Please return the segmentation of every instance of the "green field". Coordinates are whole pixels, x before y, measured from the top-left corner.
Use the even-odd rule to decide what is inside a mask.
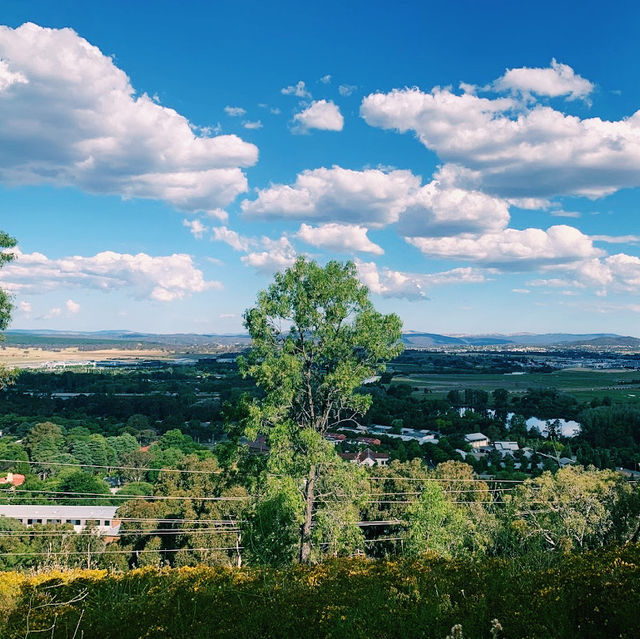
[[[565,369],[549,373],[527,373],[518,375],[508,374],[444,374],[416,373],[404,376],[393,377],[393,384],[409,384],[415,388],[418,395],[424,394],[424,389],[428,390],[433,397],[444,397],[450,390],[481,389],[490,392],[498,388],[503,388],[513,392],[525,392],[530,388],[554,388],[572,395],[581,401],[589,401],[594,398],[610,397],[615,402],[640,403],[640,371],[609,371],[585,369]]]

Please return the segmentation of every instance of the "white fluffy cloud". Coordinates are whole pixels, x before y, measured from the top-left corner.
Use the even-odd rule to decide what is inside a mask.
[[[428,289],[435,286],[450,284],[467,283],[478,283],[486,280],[485,274],[481,270],[470,267],[458,268],[442,272],[422,274],[401,272],[385,268],[379,269],[375,263],[356,260],[358,275],[362,282],[367,285],[371,292],[387,297],[401,297],[409,299],[415,299],[426,298]]]
[[[563,225],[556,225],[546,230],[534,228],[530,228],[522,230],[510,229],[478,236],[458,236],[435,238],[405,238],[427,256],[471,261],[505,268],[528,269],[551,264],[570,263],[601,256],[605,253],[594,247],[590,238],[575,228]]]
[[[356,171],[335,166],[330,169],[322,168],[301,172],[292,186],[277,184],[258,191],[257,200],[243,200],[242,210],[249,217],[284,218],[329,221],[342,224],[365,224],[377,227],[399,222],[399,229],[403,234],[413,236],[439,236],[460,233],[492,232],[503,229],[509,223],[509,210],[507,201],[476,190],[454,186],[459,174],[447,168],[438,172],[431,183],[422,187],[420,178],[405,170],[391,170],[371,169]]]
[[[606,295],[610,292],[628,294],[640,294],[640,257],[620,253],[604,257],[596,257],[568,264],[557,266],[560,277],[540,278],[532,280],[527,284],[536,287],[593,290],[600,296]]]
[[[212,239],[215,241],[220,241],[227,244],[237,251],[246,252],[258,245],[258,241],[253,238],[249,238],[241,235],[237,232],[224,226],[212,228]]]
[[[81,307],[78,303],[71,299],[69,299],[65,302],[65,306],[68,312],[72,314],[76,314],[80,311]]]
[[[139,197],[163,200],[185,211],[213,211],[229,203],[248,188],[242,168],[257,162],[257,148],[234,135],[204,136],[193,133],[198,129],[173,109],[161,106],[145,94],[137,95],[126,74],[114,64],[113,60],[70,29],[50,29],[27,23],[18,28],[0,27],[0,180],[14,184],[50,183],[74,186],[90,192],[116,194],[126,198]]]
[[[629,293],[640,293],[640,258],[621,253],[609,256],[603,259],[593,259],[579,264],[575,270],[579,281],[587,285]]]
[[[510,218],[508,202],[503,199],[488,195],[478,190],[458,187],[455,182],[459,180],[459,172],[452,172],[449,167],[445,167],[436,174],[431,182],[418,190],[408,199],[406,212],[401,216],[398,231],[408,236],[444,236],[462,233],[480,233],[500,231],[508,225]]]
[[[297,126],[297,130],[304,132],[310,129],[315,129],[333,131],[342,131],[344,124],[344,119],[337,105],[331,101],[322,100],[312,102],[310,106],[294,116],[294,122]]]
[[[508,91],[552,97],[566,96],[570,100],[587,98],[594,89],[593,83],[575,73],[569,65],[559,63],[553,58],[549,68],[531,68],[525,67],[512,69],[508,69],[503,76],[494,82],[493,87],[499,91]]]
[[[27,79],[22,73],[11,71],[7,62],[3,60],[0,60],[0,91],[2,91],[17,83],[22,84],[27,84]]]
[[[277,240],[272,240],[268,238],[262,238],[261,242],[265,249],[264,251],[257,251],[241,257],[241,261],[245,264],[265,273],[270,273],[281,270],[290,266],[294,263],[297,255],[293,246],[287,237],[283,236]]]
[[[23,254],[19,249],[12,249],[18,258],[0,270],[0,282],[2,287],[14,292],[35,294],[58,289],[79,288],[103,290],[125,289],[138,300],[147,298],[160,301],[171,301],[182,298],[189,294],[223,288],[219,282],[205,280],[203,273],[194,266],[191,256],[184,254],[177,254],[156,257],[141,253],[134,255],[105,251],[89,257],[75,256],[52,259],[40,253]],[[71,312],[74,304],[71,300],[72,305],[67,307]]]
[[[213,228],[212,240],[226,243],[236,251],[246,253],[240,258],[243,264],[256,268],[259,272],[270,273],[291,266],[295,260],[297,253],[287,236],[283,235],[278,239],[272,239],[266,236],[258,238],[244,236],[229,228],[222,226]]]
[[[365,252],[380,255],[385,251],[378,245],[372,242],[367,236],[367,227],[355,225],[345,225],[333,223],[329,223],[314,227],[303,223],[296,234],[297,238],[311,245],[335,252],[342,253]]]
[[[245,215],[252,217],[317,220],[347,223],[366,223],[370,226],[381,226],[397,221],[401,213],[406,210],[407,200],[420,187],[420,179],[409,171],[399,170],[386,172],[378,169],[355,171],[335,166],[331,168],[322,168],[301,172],[292,186],[277,184],[258,191],[257,200],[244,200],[241,205]]]
[[[449,89],[436,87],[427,93],[416,88],[371,94],[361,103],[361,116],[372,126],[404,132],[413,131],[424,145],[437,153],[442,160],[464,168],[479,190],[509,198],[546,198],[564,194],[599,197],[625,187],[640,186],[640,112],[618,121],[607,121],[597,117],[582,119],[536,103],[524,102],[516,97],[480,97],[471,93],[456,94]],[[512,70],[501,79],[501,87],[506,88],[505,81],[515,88],[518,77],[521,88],[547,95],[562,93],[571,96],[582,96],[587,89],[578,86],[583,79],[567,71],[564,65],[556,65],[542,75],[545,81],[534,80],[542,70]]]

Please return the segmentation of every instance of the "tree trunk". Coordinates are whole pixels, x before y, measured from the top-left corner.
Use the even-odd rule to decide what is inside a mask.
[[[316,474],[316,468],[313,464],[309,471],[308,477],[306,481],[305,496],[305,516],[304,521],[301,527],[300,546],[300,553],[299,557],[300,563],[306,564],[310,562],[311,546],[310,539],[315,493],[314,495]]]

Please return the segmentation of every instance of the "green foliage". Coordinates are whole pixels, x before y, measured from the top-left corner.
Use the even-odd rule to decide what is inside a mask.
[[[68,497],[67,504],[100,505],[108,505],[111,503],[109,486],[102,480],[91,473],[83,471],[72,471],[61,478],[55,485],[55,490],[64,493],[88,493],[88,495],[83,497]],[[105,495],[104,499],[97,498],[101,495]]]
[[[462,510],[445,498],[445,490],[435,482],[428,482],[423,490],[419,500],[408,508],[406,518],[409,523],[405,538],[407,551],[411,556],[431,550],[441,556],[448,557],[457,556],[461,554],[465,544],[466,520]]]
[[[538,549],[555,549],[566,551],[574,549],[599,548],[614,540],[614,533],[626,540],[630,531],[637,531],[637,523],[624,512],[623,503],[628,508],[635,509],[635,502],[628,497],[637,492],[619,475],[612,471],[569,466],[554,473],[547,471],[537,478],[527,480],[514,491],[513,495],[507,497],[508,508],[502,515],[510,521],[506,526],[512,530],[514,537],[514,545],[522,552]],[[621,530],[621,522],[627,520],[629,530]]]
[[[371,404],[371,396],[360,392],[363,381],[384,371],[386,361],[401,353],[401,320],[395,315],[383,315],[375,311],[368,297],[368,289],[358,281],[355,264],[331,261],[324,267],[300,257],[291,268],[275,275],[275,282],[258,295],[257,305],[245,313],[245,324],[252,338],[252,347],[248,356],[239,360],[240,373],[253,378],[264,395],[246,406],[245,428],[247,436],[253,438],[260,432],[267,432],[270,449],[268,471],[287,476],[300,483],[303,499],[299,506],[305,510],[300,533],[300,560],[311,560],[311,541],[335,554],[352,549],[361,536],[354,524],[357,520],[357,505],[352,499],[351,506],[336,501],[335,496],[341,491],[349,495],[354,484],[349,473],[337,470],[344,467],[333,447],[320,436],[331,428],[364,414]],[[327,494],[317,513],[316,490]],[[272,501],[267,479],[266,509],[281,501]],[[289,499],[281,502],[288,507],[295,502]],[[316,527],[312,535],[312,519],[315,515]],[[258,504],[255,512],[263,512]]]
[[[246,549],[246,557],[249,562],[256,565],[284,566],[293,562],[296,552],[296,545],[299,535],[299,529],[302,523],[303,500],[292,477],[269,477],[261,495],[255,500],[245,514],[246,523],[243,527],[243,543]]]
[[[400,354],[401,320],[395,315],[381,315],[374,310],[368,298],[368,289],[358,281],[354,263],[330,262],[323,268],[300,257],[293,267],[275,275],[275,283],[259,294],[257,306],[245,312],[245,324],[252,338],[252,349],[248,356],[239,360],[241,374],[253,377],[266,396],[252,413],[250,422],[255,431],[289,420],[301,429],[310,428],[323,432],[338,423],[346,413],[354,416],[365,412],[370,404],[370,397],[357,391],[364,379],[384,371],[386,361]]]
[[[524,564],[519,560],[441,560],[430,555],[398,561],[374,561],[358,559],[335,559],[312,567],[298,566],[279,569],[182,568],[178,569],[142,569],[126,573],[115,573],[102,570],[42,573],[30,576],[5,573],[0,576],[0,635],[5,639],[24,638],[28,622],[31,633],[59,639],[81,636],[99,639],[116,636],[122,639],[202,638],[332,638],[443,639],[455,625],[457,634],[474,639],[490,639],[498,636],[533,639],[573,639],[577,637],[634,639],[638,636],[640,600],[640,545],[629,545],[604,552],[559,556],[547,565]]]

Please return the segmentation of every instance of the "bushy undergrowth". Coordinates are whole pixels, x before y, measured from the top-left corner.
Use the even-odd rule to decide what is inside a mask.
[[[640,636],[640,545],[632,544],[600,552],[508,560],[446,560],[427,555],[413,560],[336,559],[313,566],[296,566],[283,569],[239,569],[203,567],[171,569],[141,569],[125,573],[90,571],[49,572],[30,576],[16,573],[0,573],[0,636],[6,639],[40,636],[59,638],[179,638],[325,637],[342,638],[429,637],[444,639],[454,625],[461,624],[465,639],[490,638],[492,619],[498,618],[504,638],[630,638]]]

